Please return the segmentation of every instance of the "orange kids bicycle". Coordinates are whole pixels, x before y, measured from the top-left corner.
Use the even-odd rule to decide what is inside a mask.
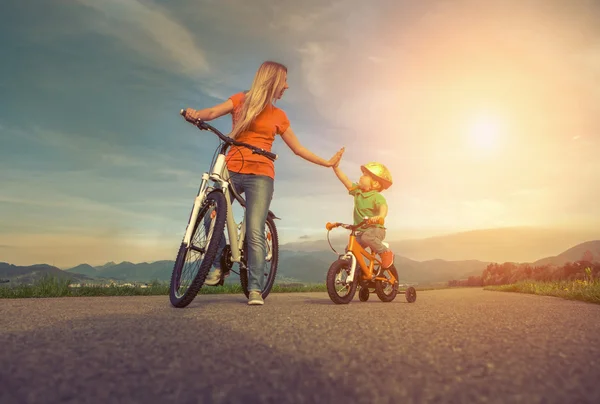
[[[332,301],[337,304],[349,304],[354,297],[358,286],[360,285],[359,300],[363,302],[368,300],[370,294],[373,289],[382,302],[392,302],[398,293],[404,293],[408,302],[413,303],[416,299],[416,290],[411,286],[407,288],[405,292],[398,292],[399,285],[397,269],[393,265],[388,268],[381,268],[381,262],[376,253],[363,248],[356,239],[356,231],[368,222],[368,218],[364,218],[362,222],[356,225],[352,225],[340,223],[327,223],[328,237],[331,230],[337,227],[342,227],[351,231],[345,253],[339,254],[339,258],[332,263],[327,273],[326,284],[328,293]],[[382,219],[379,224],[384,224]],[[384,245],[389,246],[385,241]],[[337,253],[332,247],[333,252]]]

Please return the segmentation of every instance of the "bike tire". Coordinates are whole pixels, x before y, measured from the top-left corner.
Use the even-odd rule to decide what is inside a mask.
[[[276,279],[278,264],[278,249],[279,245],[278,240],[278,235],[275,223],[273,218],[267,216],[266,225],[272,237],[272,254],[269,272],[265,274],[265,279],[262,294],[263,301],[269,295]],[[247,259],[245,255],[244,259],[244,266],[240,266],[240,281],[242,289],[247,299],[249,297],[248,280]],[[246,255],[247,243],[245,240],[243,250]]]
[[[354,278],[350,284],[349,290],[345,296],[341,296],[337,293],[336,284],[336,280],[337,276],[340,271],[349,271],[351,267],[351,261],[347,259],[338,259],[332,263],[327,273],[326,280],[327,291],[331,300],[337,304],[347,304],[351,302],[357,290],[357,276],[360,269],[356,267]]]
[[[191,303],[201,288],[210,270],[217,253],[220,239],[223,235],[227,210],[225,198],[221,190],[214,190],[207,195],[205,200],[199,211],[192,235],[192,241],[187,249],[182,241],[179,249],[172,273],[170,285],[170,301],[173,306],[179,308],[185,307]],[[199,229],[202,231],[203,227],[199,225],[212,206],[215,206],[216,215],[214,219],[213,233],[207,241],[207,246],[201,263],[194,263],[191,268],[197,270],[196,274],[191,276],[193,279],[185,292],[180,297],[178,292],[181,285],[181,278],[188,253],[192,250],[193,242],[197,237]]]
[[[389,270],[396,280],[396,282],[392,286],[392,290],[388,293],[386,293],[385,288],[390,283],[378,280],[375,281],[375,290],[377,295],[382,302],[390,302],[394,300],[398,292],[398,274],[396,268],[393,266],[382,270],[382,274]]]
[[[359,299],[361,302],[365,302],[369,300],[370,292],[368,287],[361,287],[359,291]]]
[[[417,297],[415,288],[411,286],[412,287],[408,287],[405,293],[405,297],[408,303],[413,303],[415,302]]]

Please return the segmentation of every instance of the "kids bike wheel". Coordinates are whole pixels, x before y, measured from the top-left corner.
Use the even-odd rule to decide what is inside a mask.
[[[264,277],[264,284],[262,292],[262,298],[265,299],[269,294],[274,284],[276,278],[278,263],[278,235],[274,220],[273,218],[267,217],[265,229],[266,253],[266,261]],[[240,282],[244,293],[247,298],[249,297],[248,283],[247,256],[247,242],[244,240],[244,252],[243,265],[240,266]]]
[[[205,280],[215,258],[220,240],[223,235],[227,209],[225,197],[219,189],[209,193],[199,211],[194,227],[189,246],[185,246],[182,241],[173,270],[170,285],[170,300],[172,305],[178,308],[183,308],[190,304],[197,294]]]
[[[347,304],[351,302],[356,292],[357,287],[356,276],[355,279],[348,279],[351,269],[351,261],[347,259],[338,259],[332,263],[327,273],[326,282],[327,289],[330,299],[337,304]]]
[[[415,288],[411,286],[412,287],[408,287],[405,293],[405,296],[408,303],[414,303],[416,300],[416,292]]]
[[[378,280],[375,281],[375,290],[377,295],[381,301],[386,302],[390,302],[394,300],[398,292],[398,274],[396,268],[393,266],[382,270],[380,277],[385,277],[389,280],[386,281]],[[396,280],[392,283],[390,280],[392,277]]]

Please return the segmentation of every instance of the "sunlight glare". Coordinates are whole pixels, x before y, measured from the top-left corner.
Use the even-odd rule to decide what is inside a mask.
[[[498,140],[500,133],[500,126],[498,120],[488,115],[481,115],[472,121],[469,130],[469,140],[472,147],[479,151],[491,151],[497,149]]]

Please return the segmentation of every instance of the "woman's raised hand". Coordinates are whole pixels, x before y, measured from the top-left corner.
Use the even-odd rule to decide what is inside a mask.
[[[345,147],[343,147],[328,161],[327,166],[327,167],[331,167],[336,166],[338,165],[341,159],[343,154],[345,151]]]

